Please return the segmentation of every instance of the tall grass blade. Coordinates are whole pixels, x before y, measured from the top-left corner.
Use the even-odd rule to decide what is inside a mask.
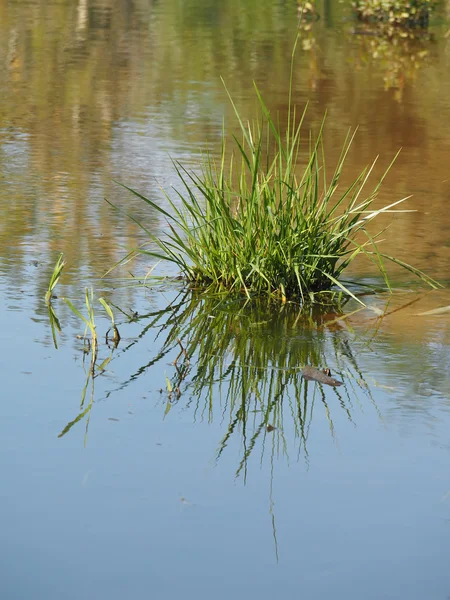
[[[63,253],[61,253],[58,258],[50,278],[47,291],[45,295],[45,301],[48,306],[51,302],[52,294],[54,289],[58,283],[66,263],[65,262],[63,257]]]

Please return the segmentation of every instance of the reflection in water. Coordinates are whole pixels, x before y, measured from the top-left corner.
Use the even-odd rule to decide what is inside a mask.
[[[400,27],[407,28],[416,28],[414,27],[426,28],[429,23],[430,16],[436,6],[436,0],[414,0],[411,2],[407,0],[402,0],[394,2],[387,2],[384,0],[357,0],[352,4],[359,20],[366,22],[377,22],[391,29]]]
[[[229,447],[238,448],[240,456],[234,476],[247,482],[249,468],[268,459],[270,463],[269,507],[276,555],[278,560],[278,547],[273,492],[276,459],[302,456],[309,466],[308,439],[314,428],[314,420],[327,420],[330,435],[336,443],[339,435],[334,421],[343,417],[355,426],[353,415],[356,404],[362,407],[368,402],[376,406],[352,348],[351,335],[338,320],[343,311],[337,306],[316,308],[306,315],[294,304],[279,305],[263,299],[249,301],[241,298],[209,297],[188,291],[175,296],[165,309],[139,316],[139,322],[144,324],[141,334],[122,349],[122,353],[137,350],[150,334],[153,338],[153,355],[117,387],[106,394],[106,398],[125,389],[136,379],[145,376],[152,367],[157,382],[162,386],[159,392],[164,419],[176,408],[191,415],[194,422],[220,420],[224,432],[217,446],[215,461],[219,460]],[[86,381],[82,391],[79,414],[65,426],[59,437],[63,436],[85,418],[85,444],[94,400],[94,381],[110,361],[122,357],[110,355],[99,367],[88,368]],[[320,370],[308,369],[306,378],[301,375],[305,365],[331,368],[333,374],[344,382],[342,386],[331,387],[314,380],[335,381]],[[90,384],[90,396],[86,406],[86,395]]]
[[[369,63],[376,63],[383,73],[383,78],[386,90],[395,89],[395,99],[402,103],[405,86],[416,80],[419,70],[424,68],[430,59],[432,36],[427,30],[417,29],[404,29],[380,22],[360,25],[349,33],[355,39],[355,50],[353,63],[357,69],[367,68]]]
[[[317,88],[318,82],[321,76],[320,63],[319,58],[320,50],[318,46],[316,28],[315,23],[321,18],[317,11],[316,3],[299,3],[298,12],[299,23],[298,28],[301,47],[308,59],[309,65],[309,78],[308,82],[309,88],[314,92]]]
[[[91,366],[91,360],[89,360],[89,367],[86,369],[85,362],[85,355],[90,353],[90,349],[86,350],[83,347],[83,365],[85,368],[86,380],[81,393],[80,410],[79,414],[71,421],[67,424],[58,436],[60,438],[70,431],[74,425],[81,421],[86,417],[85,426],[84,444],[86,447],[92,406],[93,406],[95,394],[95,389],[94,380],[96,375]],[[86,397],[89,386],[90,383],[90,393],[88,402],[86,404]]]
[[[170,369],[160,391],[161,398],[165,398],[164,416],[176,406],[192,412],[193,421],[211,421],[217,417],[228,422],[225,433],[218,446],[217,460],[236,437],[241,445],[241,459],[235,474],[246,478],[249,459],[260,440],[262,460],[267,442],[271,440],[272,452],[289,455],[293,439],[295,454],[302,455],[308,461],[307,441],[312,425],[313,413],[319,411],[328,420],[330,433],[334,437],[336,433],[333,416],[337,410],[342,410],[349,421],[353,422],[352,410],[361,393],[373,401],[351,345],[351,335],[339,320],[338,306],[313,308],[308,315],[300,312],[300,307],[294,304],[276,305],[265,299],[248,301],[238,298],[207,297],[190,291],[177,295],[165,309],[139,316],[139,322],[146,322],[138,338],[127,345],[121,352],[133,350],[147,335],[156,333],[154,343],[158,350],[116,389],[108,392],[106,397],[126,387],[153,367],[170,362]],[[96,373],[93,369],[83,390],[80,415],[64,429],[63,434],[91,410],[93,398],[93,383]],[[307,379],[301,375],[305,365],[329,368],[345,384],[341,387],[331,387],[315,380],[334,381],[321,371],[309,370]],[[88,382],[92,381],[92,397],[88,409],[83,409]],[[101,373],[113,358],[112,354],[95,370]]]
[[[98,356],[98,340],[92,341],[86,337],[86,331],[84,336],[77,336],[84,342],[80,350],[83,356],[82,363],[86,378],[81,394],[80,407],[80,411],[78,415],[66,425],[58,436],[61,438],[71,430],[74,425],[86,418],[85,427],[84,445],[86,446],[88,434],[91,411],[95,398],[95,378],[102,375],[113,358],[114,353],[119,343],[120,339],[115,337],[110,340],[108,336],[109,329],[105,339],[109,351],[108,355],[99,363],[97,362]],[[53,307],[49,306],[49,317],[53,335],[54,335],[53,325],[54,319],[57,319]],[[89,401],[85,401],[89,389]]]
[[[94,399],[94,379],[108,372],[109,366],[129,354],[126,362],[135,366],[120,378],[118,385],[108,391],[102,386],[103,401],[122,391],[150,372],[163,416],[167,417],[175,408],[191,414],[194,422],[211,422],[215,419],[226,424],[226,430],[217,447],[216,460],[231,445],[239,447],[241,456],[235,475],[246,478],[249,461],[259,442],[262,461],[267,440],[274,442],[277,455],[301,455],[309,462],[307,442],[315,420],[326,418],[331,435],[337,439],[336,416],[354,423],[354,408],[365,399],[372,404],[381,419],[368,385],[387,390],[392,400],[392,411],[408,412],[412,401],[415,410],[431,411],[430,396],[443,399],[446,411],[448,395],[448,361],[446,349],[450,345],[446,316],[427,315],[429,307],[448,299],[446,292],[364,296],[368,308],[357,308],[344,312],[344,306],[316,306],[306,313],[293,303],[282,305],[263,299],[228,298],[220,296],[208,297],[193,291],[175,292],[171,283],[168,290],[161,292],[166,300],[164,308],[141,314],[121,311],[127,321],[120,326],[123,337],[117,344],[108,334],[104,345],[100,344],[100,357],[94,369],[87,368],[88,344],[80,348],[86,361],[86,381],[81,394],[80,413],[64,430],[64,434],[91,410]],[[320,383],[329,379],[322,370],[331,369],[331,377],[343,382],[343,386],[334,387]],[[125,335],[128,327],[139,327],[139,334],[130,338]],[[88,384],[92,384],[90,405],[85,413]],[[306,365],[318,368],[302,376]],[[136,364],[142,356],[146,356],[145,362]]]
[[[284,115],[289,59],[297,23],[295,2],[240,0],[0,0],[0,286],[10,312],[2,322],[6,385],[3,405],[5,493],[1,510],[20,519],[9,519],[5,534],[10,541],[5,568],[13,575],[20,564],[28,576],[11,581],[13,592],[51,597],[58,587],[79,598],[108,588],[110,597],[121,596],[116,577],[128,573],[124,586],[136,585],[134,597],[141,597],[152,584],[181,596],[191,581],[196,590],[206,571],[223,576],[224,565],[232,574],[222,594],[256,585],[265,559],[258,535],[244,551],[242,532],[232,521],[248,520],[257,529],[259,486],[245,488],[251,505],[243,508],[228,486],[207,497],[209,505],[231,515],[223,518],[208,510],[186,530],[168,508],[174,485],[188,485],[197,459],[184,450],[189,444],[203,450],[199,463],[211,450],[203,441],[219,427],[198,427],[179,436],[175,417],[225,423],[213,444],[223,468],[239,452],[235,471],[264,485],[266,470],[258,472],[260,459],[270,466],[270,509],[275,533],[274,489],[291,503],[280,504],[291,537],[289,570],[268,571],[260,590],[262,599],[270,596],[278,581],[281,596],[291,598],[294,587],[325,597],[331,588],[341,597],[364,596],[368,577],[378,582],[379,564],[394,575],[379,592],[419,598],[423,586],[445,585],[442,545],[443,515],[432,500],[444,483],[448,455],[429,451],[426,424],[437,445],[446,441],[449,405],[449,320],[429,317],[386,318],[373,344],[336,322],[336,314],[319,315],[317,328],[298,318],[293,308],[253,307],[201,299],[174,300],[163,315],[158,310],[125,329],[118,349],[110,352],[101,344],[99,362],[112,356],[104,375],[89,379],[88,356],[70,414],[59,393],[70,403],[73,385],[66,360],[55,380],[42,353],[40,380],[21,386],[16,374],[38,349],[48,354],[51,336],[42,348],[29,343],[29,309],[37,338],[47,310],[43,301],[51,265],[60,251],[68,258],[67,287],[73,282],[78,293],[90,276],[102,274],[140,240],[135,224],[112,213],[102,197],[121,203],[113,178],[159,199],[158,183],[167,189],[173,181],[169,154],[191,167],[207,139],[213,152],[229,114],[219,77],[223,76],[245,116],[253,114],[253,78],[273,111]],[[310,99],[309,124],[316,125],[328,110],[327,149],[336,158],[349,126],[362,126],[350,161],[357,172],[378,153],[387,158],[404,149],[385,190],[389,201],[414,193],[411,213],[393,223],[387,253],[406,257],[438,279],[450,271],[449,136],[442,124],[450,120],[449,38],[434,30],[437,41],[413,78],[405,77],[401,103],[384,90],[385,62],[348,61],[361,45],[370,59],[369,37],[348,34],[350,2],[317,1],[322,18],[314,24],[312,52],[299,52],[294,92],[300,108]],[[144,416],[118,440],[100,429],[89,453],[76,451],[76,431],[107,416],[106,388],[126,413],[127,392],[148,391],[149,386],[172,422],[164,428],[142,399]],[[325,486],[297,477],[293,468],[279,488],[274,484],[274,471],[287,455],[315,466],[330,431],[337,440],[352,421],[360,425],[340,466],[333,462],[333,452],[323,451]],[[362,418],[358,409],[373,407],[362,379],[371,382],[368,372],[387,388],[372,390],[393,426],[393,436],[376,435],[376,419]],[[328,366],[346,385],[334,389],[303,381],[298,373],[305,362],[321,368]],[[150,457],[151,438],[147,426],[177,439],[170,457]],[[106,476],[81,497],[76,483],[92,467]],[[394,430],[407,416],[418,434],[403,443]],[[430,567],[415,590],[410,558]],[[124,307],[135,306],[139,292],[126,290],[114,301]],[[53,306],[66,334],[68,309],[56,301]],[[70,431],[54,445],[46,443],[69,422]],[[207,550],[225,537],[220,561]],[[300,561],[311,583],[294,581]],[[161,224],[150,214],[146,225],[158,236]],[[84,510],[86,528],[66,517]],[[217,585],[207,585],[203,596],[218,594]],[[378,489],[364,481],[366,477],[382,479]],[[157,578],[148,570],[148,557],[153,555]],[[365,545],[373,550],[367,557],[355,550]],[[198,495],[208,488],[194,477]],[[139,216],[140,204],[126,209]],[[450,304],[448,296],[434,306]],[[378,451],[388,441],[387,455]],[[344,490],[339,480],[351,479]]]
[[[407,293],[388,302],[381,296],[366,297],[370,307],[351,311],[351,301],[345,306],[324,306],[303,314],[295,304],[276,304],[264,299],[248,301],[242,298],[206,297],[194,291],[177,293],[172,284],[159,291],[166,302],[165,308],[128,316],[140,333],[129,338],[126,324],[121,325],[122,339],[118,347],[105,354],[106,348],[101,344],[99,364],[93,372],[86,357],[86,379],[82,390],[79,412],[62,430],[60,438],[84,422],[86,443],[90,419],[95,412],[95,402],[132,397],[135,388],[147,390],[160,410],[160,419],[170,420],[172,428],[182,414],[184,421],[207,424],[220,424],[213,463],[227,456],[238,457],[233,472],[245,484],[253,471],[267,464],[270,517],[276,554],[278,550],[276,530],[276,473],[281,469],[280,461],[303,460],[307,469],[318,461],[309,447],[323,447],[324,435],[337,445],[343,440],[340,431],[356,428],[363,412],[366,427],[369,409],[375,417],[375,426],[384,421],[372,394],[384,394],[384,417],[394,418],[400,414],[402,427],[421,410],[427,423],[437,422],[436,410],[448,410],[448,401],[431,403],[430,393],[436,399],[436,388],[448,386],[448,333],[435,324],[433,328],[429,317],[419,316],[430,306],[422,302],[435,302],[445,297],[443,292],[420,295]],[[301,377],[305,365],[331,369],[332,375],[344,383],[339,387],[332,387]],[[421,337],[419,344],[403,343],[389,329],[399,317],[408,320],[410,334]],[[119,361],[126,369],[114,385],[107,372],[120,372]],[[416,328],[410,327],[415,314]]]
[[[98,364],[99,341],[95,321],[94,296],[93,290],[85,289],[85,302],[87,310],[87,317],[82,314],[72,303],[69,299],[63,298],[74,315],[78,317],[85,325],[84,335],[76,337],[83,340],[83,365],[85,369],[86,379],[81,395],[80,412],[76,418],[67,424],[58,437],[62,437],[79,421],[86,417],[85,444],[86,445],[91,409],[94,402],[94,380],[98,375],[103,373],[113,357],[113,353],[120,341],[120,335],[116,326],[114,315],[111,308],[103,298],[99,298],[99,302],[104,308],[111,320],[111,326],[107,331],[105,335],[106,346],[110,349],[110,353],[102,362]],[[61,332],[61,327],[51,300],[47,304],[49,320],[55,348],[57,349],[57,332]],[[91,391],[89,401],[85,407],[86,395],[90,383]],[[57,265],[62,270],[64,266],[61,255]],[[85,367],[87,356],[89,356],[89,368]],[[56,285],[57,281],[52,282]]]

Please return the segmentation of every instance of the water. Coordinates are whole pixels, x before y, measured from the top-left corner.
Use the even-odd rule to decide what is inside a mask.
[[[290,53],[297,23],[295,2],[146,2],[0,0],[0,370],[2,383],[0,428],[1,516],[0,595],[4,600],[78,598],[199,598],[258,597],[446,599],[450,593],[448,565],[450,531],[448,314],[419,315],[450,303],[447,290],[425,294],[394,270],[397,293],[369,298],[369,307],[348,317],[324,313],[315,328],[288,307],[209,301],[181,303],[177,318],[163,310],[183,291],[170,282],[145,290],[98,278],[131,248],[145,239],[136,225],[112,210],[103,197],[142,217],[156,235],[165,225],[113,181],[122,181],[157,199],[176,182],[169,155],[196,169],[205,145],[218,152],[223,117],[234,127],[220,75],[246,117],[255,113],[254,78],[271,109],[285,115]],[[449,269],[448,169],[450,144],[445,124],[450,111],[447,6],[443,2],[426,38],[387,47],[383,39],[354,33],[355,25],[345,4],[322,2],[320,21],[304,33],[296,62],[295,96],[300,105],[309,99],[307,126],[317,127],[327,109],[326,149],[331,162],[337,157],[349,126],[360,126],[349,160],[349,178],[380,153],[380,173],[401,146],[403,150],[384,187],[383,202],[414,194],[407,206],[417,211],[386,218],[385,251],[405,259],[445,283]],[[104,337],[110,324],[99,303],[95,305],[100,338],[99,363],[110,360],[93,380],[80,338],[84,328],[60,299],[53,302],[63,330],[54,349],[43,295],[58,252],[64,252],[67,266],[57,295],[67,295],[82,309],[85,284],[127,312],[139,312],[133,323],[115,309],[122,338],[117,348],[107,347]],[[345,386],[326,389],[300,378],[302,364],[328,365]],[[149,259],[118,269],[117,275],[145,273]],[[352,275],[373,277],[373,272],[361,262]]]

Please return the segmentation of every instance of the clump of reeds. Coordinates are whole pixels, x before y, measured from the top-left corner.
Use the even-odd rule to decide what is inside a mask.
[[[158,248],[150,250],[144,246],[136,251],[174,263],[188,281],[196,286],[217,290],[242,291],[246,294],[264,293],[285,299],[317,300],[317,295],[336,290],[354,296],[349,287],[340,280],[341,275],[355,258],[362,255],[375,263],[389,288],[385,260],[392,261],[404,267],[434,287],[435,282],[413,267],[380,251],[376,235],[371,235],[366,228],[368,222],[402,202],[405,198],[377,210],[370,209],[390,165],[373,190],[365,191],[368,179],[375,163],[368,167],[347,187],[340,187],[340,178],[354,134],[347,135],[339,160],[332,174],[327,173],[322,140],[323,123],[314,141],[308,133],[307,141],[301,145],[305,112],[298,118],[292,99],[293,61],[292,57],[287,124],[284,132],[268,109],[256,85],[255,89],[261,113],[259,120],[251,122],[244,121],[230,96],[231,103],[239,125],[240,136],[233,136],[234,149],[231,155],[226,148],[224,132],[221,154],[217,161],[207,154],[200,175],[191,172],[178,163],[174,165],[183,185],[175,200],[165,194],[170,210],[128,187],[124,187],[143,200],[167,220],[168,232],[165,237],[156,237],[138,222]],[[299,172],[299,165],[305,149],[307,156]]]

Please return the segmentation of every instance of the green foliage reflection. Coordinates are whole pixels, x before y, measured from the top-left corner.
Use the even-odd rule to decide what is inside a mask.
[[[248,460],[260,442],[261,461],[269,435],[273,453],[288,455],[291,441],[295,440],[295,454],[301,452],[308,459],[307,442],[315,413],[321,413],[328,421],[331,436],[335,436],[334,416],[352,421],[352,407],[362,393],[369,402],[373,402],[352,348],[348,330],[335,321],[342,313],[342,306],[325,306],[310,308],[307,314],[296,304],[288,303],[283,306],[263,299],[250,300],[211,297],[190,292],[178,298],[165,310],[153,315],[152,326],[158,331],[157,338],[165,340],[152,365],[175,355],[165,411],[166,415],[175,404],[180,408],[192,410],[195,421],[211,421],[218,418],[226,423],[225,432],[218,446],[217,460],[229,444],[236,442],[242,446],[241,457],[235,476],[246,475]],[[300,370],[306,365],[331,368],[345,383],[341,388],[329,388],[318,383],[304,380]]]

